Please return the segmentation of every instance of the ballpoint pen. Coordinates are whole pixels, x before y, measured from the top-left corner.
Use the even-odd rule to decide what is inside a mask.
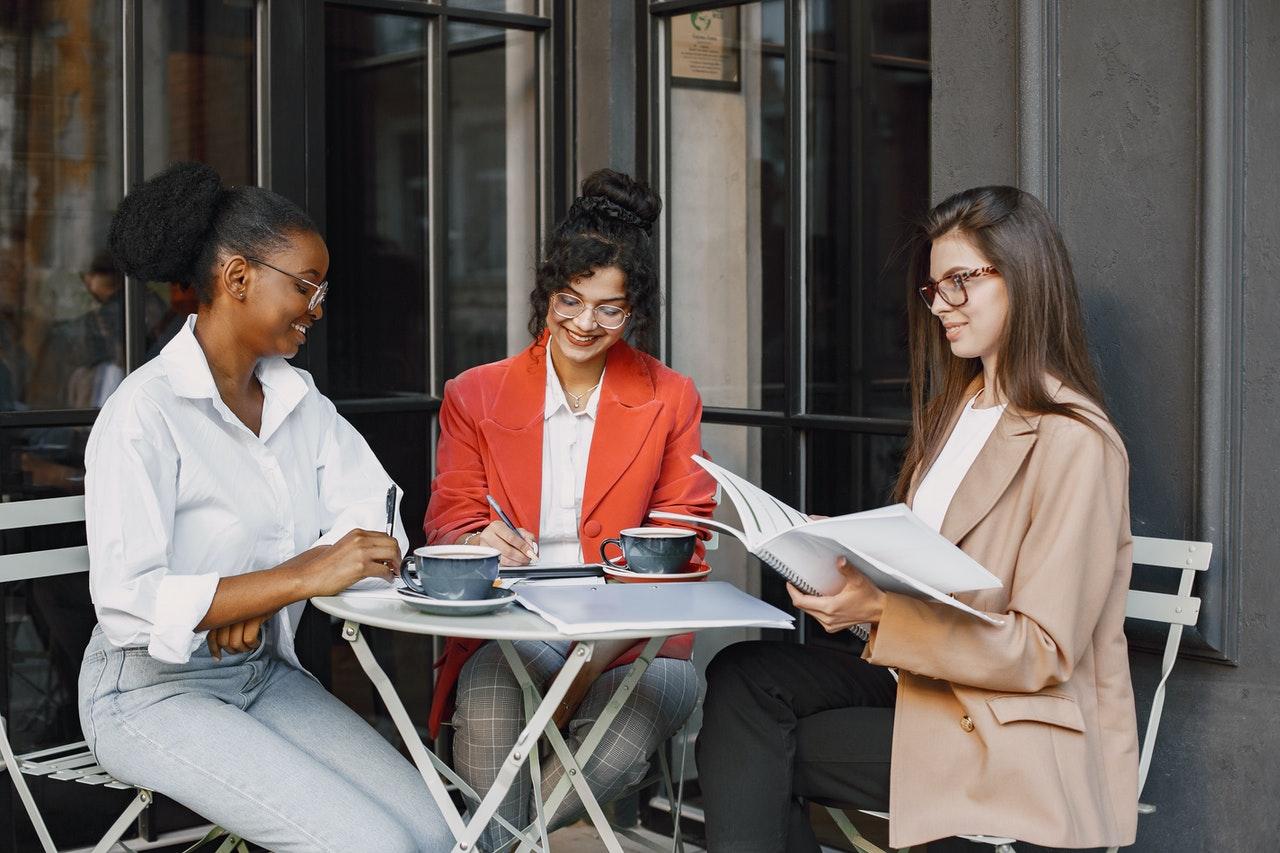
[[[386,497],[386,532],[388,536],[394,536],[394,515],[396,506],[397,490],[397,486],[393,483],[388,489]]]
[[[486,500],[502,522],[514,533],[518,536],[524,537],[517,527],[506,514],[502,508],[490,494],[486,494]],[[538,548],[536,542],[528,542],[535,558],[538,554]]]

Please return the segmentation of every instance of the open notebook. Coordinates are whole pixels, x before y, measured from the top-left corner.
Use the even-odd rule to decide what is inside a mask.
[[[689,526],[718,529],[739,538],[749,550],[803,592],[824,596],[839,592],[845,581],[834,563],[842,555],[881,589],[937,601],[999,626],[1002,621],[950,597],[951,593],[998,588],[1002,583],[986,569],[923,522],[903,503],[873,510],[815,521],[749,482],[697,454],[692,458],[716,479],[737,510],[743,531],[713,520],[660,511],[650,512],[652,518],[680,522]],[[866,630],[854,630],[865,638]]]

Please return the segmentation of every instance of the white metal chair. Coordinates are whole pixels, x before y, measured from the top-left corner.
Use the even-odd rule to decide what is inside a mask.
[[[7,771],[33,825],[45,853],[58,853],[24,776],[41,776],[49,779],[136,792],[135,796],[93,849],[93,853],[105,853],[117,844],[135,818],[153,801],[152,791],[117,781],[100,766],[84,740],[16,756],[9,740],[6,721],[0,715],[0,772]],[[80,546],[0,555],[0,584],[88,571],[89,563],[87,547]],[[0,531],[30,528],[85,521],[84,497],[75,496],[0,503]],[[177,844],[198,837],[197,846],[215,838],[225,837],[218,853],[229,853],[234,849],[248,851],[242,841],[218,828],[207,825],[192,831],[175,833],[168,839]]]
[[[1155,690],[1140,753],[1138,795],[1142,793],[1148,774],[1161,719],[1167,682],[1176,662],[1184,627],[1195,625],[1199,617],[1200,599],[1191,593],[1196,573],[1208,569],[1213,547],[1211,543],[1134,536],[1133,564],[1160,568],[1177,569],[1181,572],[1177,593],[1161,593],[1130,589],[1127,596],[1126,617],[1168,624],[1159,682]],[[885,853],[861,835],[842,809],[827,806],[828,812],[849,841],[861,853]],[[1014,853],[1015,839],[981,836],[964,836],[968,840],[992,845],[997,853]],[[1155,806],[1139,802],[1139,815],[1155,813]],[[861,812],[888,820],[888,813],[865,811]],[[1113,846],[1107,853],[1117,853],[1119,848]]]

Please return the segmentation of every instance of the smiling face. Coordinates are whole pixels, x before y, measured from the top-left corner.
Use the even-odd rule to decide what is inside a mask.
[[[593,309],[597,306],[610,305],[621,309],[625,312],[630,310],[626,297],[626,277],[617,267],[605,267],[594,271],[592,275],[572,281],[558,292],[569,294],[585,303],[585,307],[577,317],[570,319],[556,313],[557,300],[553,293],[546,315],[545,323],[555,347],[555,359],[563,358],[579,366],[593,365],[604,358],[610,347],[620,339],[627,326],[625,322],[617,329],[606,329],[598,324]]]
[[[325,281],[329,264],[329,255],[324,241],[315,232],[291,232],[284,247],[259,256],[262,263],[248,261],[232,263],[232,272],[239,267],[242,278],[242,311],[237,323],[242,339],[262,357],[280,356],[288,358],[294,356],[305,342],[312,325],[324,315],[322,305],[310,311],[308,307],[316,289],[290,276],[318,284]]]
[[[936,295],[930,309],[943,326],[953,354],[961,358],[980,358],[987,372],[994,372],[1008,313],[1008,298],[1005,282],[999,274],[992,274],[972,278],[964,284],[968,299],[962,306],[951,306],[940,295]],[[982,254],[965,235],[959,232],[951,232],[933,241],[930,256],[930,277],[937,282],[949,275],[991,265],[991,261]]]

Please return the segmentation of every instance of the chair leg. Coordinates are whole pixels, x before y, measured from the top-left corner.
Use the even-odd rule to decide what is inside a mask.
[[[7,768],[14,785],[33,825],[45,853],[58,853],[19,766],[8,738],[5,720],[0,715],[0,758],[3,762],[0,767]]]
[[[885,851],[868,841],[859,831],[845,813],[841,810],[833,807],[825,807],[837,826],[853,846],[862,853],[885,853]]]
[[[143,809],[152,802],[153,797],[151,791],[144,789],[138,789],[135,797],[103,836],[93,850],[93,853],[105,853],[114,847]]]
[[[681,829],[679,822],[680,818],[677,794],[674,784],[666,751],[667,744],[663,744],[658,751],[660,769],[668,800],[671,805],[671,813],[673,824],[672,853],[683,853],[683,845]]]

